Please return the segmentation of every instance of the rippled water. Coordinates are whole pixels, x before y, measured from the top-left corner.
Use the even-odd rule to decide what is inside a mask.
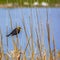
[[[35,28],[37,28],[38,23],[37,25],[37,18],[40,24],[41,20],[42,21],[44,32],[44,41],[46,48],[48,45],[47,36],[46,25],[47,15],[46,8],[10,8],[12,9],[4,8],[0,8],[0,26],[2,33],[3,37],[4,51],[6,51],[5,47],[6,49],[6,28],[8,25],[8,33],[10,33],[11,32],[10,19],[11,16],[13,28],[17,27],[16,26],[17,23],[17,26],[21,26],[22,28],[22,30],[20,34],[18,35],[20,44],[22,47],[23,50],[26,46],[26,37],[24,31],[23,24],[22,23],[22,19],[24,19],[27,32],[28,36],[30,36],[30,30],[29,21],[32,21],[33,27],[33,33],[34,41],[36,41],[36,37]],[[54,36],[57,50],[60,49],[60,45],[59,47],[60,41],[60,8],[47,8],[48,14],[48,19],[50,26],[50,30],[51,44],[51,48],[53,48],[52,39],[52,35],[54,32]],[[13,49],[12,43],[11,36],[8,38],[9,48],[8,47],[9,50]],[[10,15],[9,17],[9,12],[10,14]],[[29,18],[30,17],[32,18]]]

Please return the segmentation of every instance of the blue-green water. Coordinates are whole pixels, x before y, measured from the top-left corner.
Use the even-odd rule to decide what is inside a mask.
[[[46,8],[36,8],[38,9],[34,8],[10,8],[12,9],[4,8],[0,8],[0,27],[2,32],[3,38],[3,43],[5,53],[6,51],[6,47],[7,49],[6,44],[6,28],[8,25],[8,32],[9,34],[12,30],[11,31],[10,20],[10,16],[11,16],[12,21],[12,25],[14,29],[15,28],[17,23],[17,26],[21,26],[22,28],[22,29],[19,35],[18,34],[19,40],[19,44],[20,42],[19,47],[22,46],[23,51],[24,50],[26,46],[26,37],[24,31],[23,24],[22,23],[22,19],[24,19],[27,33],[29,38],[30,34],[30,27],[29,23],[31,20],[33,27],[33,38],[36,43],[36,34],[35,29],[37,28],[38,31],[38,27],[36,26],[38,26],[37,21],[38,18],[39,23],[42,21],[44,33],[44,42],[46,49],[48,46],[47,34],[46,23],[47,17]],[[51,47],[53,50],[52,36],[54,33],[54,37],[56,45],[56,49],[59,50],[60,50],[60,45],[59,47],[60,41],[60,8],[47,8],[48,14],[48,21],[50,25],[50,31],[51,43]],[[8,50],[12,50],[13,48],[12,40],[11,36],[9,37],[8,38]],[[10,14],[10,15],[9,17],[9,12]],[[30,16],[31,18],[32,19],[29,18]]]

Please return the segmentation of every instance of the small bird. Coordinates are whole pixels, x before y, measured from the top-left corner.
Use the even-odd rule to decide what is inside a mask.
[[[17,35],[21,30],[21,27],[18,27],[14,29],[10,34],[6,35],[8,38],[11,34],[11,36]]]

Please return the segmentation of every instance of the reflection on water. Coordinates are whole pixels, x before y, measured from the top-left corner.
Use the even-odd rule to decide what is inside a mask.
[[[46,48],[48,46],[47,35],[46,25],[47,15],[46,8],[10,8],[12,9],[6,8],[8,9],[4,8],[0,8],[0,27],[2,31],[3,37],[4,50],[6,51],[5,47],[6,49],[6,26],[8,26],[8,33],[12,32],[11,31],[10,20],[9,14],[10,14],[12,21],[12,25],[14,29],[16,27],[16,23],[17,25],[22,27],[22,31],[21,32],[18,36],[19,37],[19,41],[20,45],[18,46],[22,46],[22,49],[25,49],[26,45],[26,38],[23,26],[22,21],[23,18],[25,23],[26,29],[26,31],[28,35],[29,38],[30,36],[30,27],[29,22],[31,22],[33,26],[32,25],[33,29],[33,33],[32,31],[34,41],[36,41],[36,36],[35,30],[37,27],[37,31],[38,29],[37,25],[38,27],[38,23],[39,21],[39,25],[41,21],[42,22],[44,31],[44,41]],[[59,45],[60,39],[59,41],[60,37],[60,8],[47,8],[48,14],[48,21],[50,25],[50,30],[51,44],[51,48],[53,48],[52,41],[52,34],[54,33],[55,40],[56,44],[56,48],[59,49],[60,49]],[[9,50],[13,49],[11,38],[11,37],[8,38],[9,42],[8,40],[9,46]],[[38,22],[37,21],[38,19]]]

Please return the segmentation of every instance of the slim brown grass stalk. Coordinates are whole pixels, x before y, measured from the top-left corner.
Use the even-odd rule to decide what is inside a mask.
[[[40,42],[40,46],[42,42],[41,41],[40,30],[41,32],[40,26],[40,22],[38,18],[38,8],[36,8],[36,18],[38,30],[39,34],[38,32],[39,36],[39,39],[41,43]]]
[[[41,52],[43,53],[42,56],[42,60],[46,60],[46,50],[44,44],[44,31],[42,21],[40,21],[40,25],[41,29],[40,27],[41,35]]]
[[[52,41],[53,39],[53,44],[54,50],[53,48],[54,56],[54,60],[56,60],[56,47],[54,38],[54,34],[52,38],[53,38]]]
[[[40,25],[38,20],[40,20],[38,19],[38,8],[36,8],[36,17],[37,19],[36,20],[37,20],[37,27],[38,27],[38,32],[36,32],[36,35],[37,35],[38,39],[37,39],[38,48],[40,52],[40,58],[41,58],[41,60],[42,60],[42,55],[41,52],[42,52],[42,41],[41,41],[40,31],[42,31],[40,30]],[[39,41],[40,41],[40,44]],[[39,33],[38,33],[39,32]],[[39,36],[38,35],[39,35]],[[43,36],[42,37],[43,37]]]
[[[46,25],[47,27],[48,39],[49,49],[49,53],[51,51],[50,42],[50,30],[48,22],[48,20]]]
[[[2,60],[2,54],[0,50],[0,60]]]
[[[36,60],[40,60],[38,56],[37,55]]]
[[[38,31],[39,33],[38,34],[39,36],[38,36],[40,43],[39,42],[40,48],[40,52],[41,58],[42,60],[42,54],[41,54],[43,46],[42,48],[43,41],[42,43],[42,37],[44,36],[41,37],[42,34],[43,36],[43,30],[42,31],[41,30],[40,27],[41,27],[42,28],[42,24],[41,22],[41,26],[40,25],[40,22],[38,18],[38,8],[36,8],[36,16],[37,20],[36,18],[37,22]],[[41,35],[40,32],[40,31],[42,32],[42,33]],[[37,1],[38,1],[39,0],[37,0]]]
[[[32,24],[33,22],[32,22],[32,17],[31,16],[29,22],[30,23],[30,34],[31,34],[31,49],[32,49],[32,53],[31,54],[33,54],[31,55],[31,60],[34,60],[34,41],[33,41],[33,24]],[[31,15],[32,16],[32,15]]]
[[[36,29],[37,41],[37,46],[39,51],[40,57],[41,60],[42,60],[41,48],[40,45],[40,40],[39,40],[37,31]]]
[[[20,53],[17,57],[17,60],[20,60],[21,55]]]
[[[51,59],[52,55],[50,44],[50,30],[48,20],[48,8],[46,8],[46,12],[47,16],[46,14],[47,18],[46,26],[47,28],[47,32],[48,38],[47,36],[48,40],[48,43],[50,56],[50,60],[52,60],[54,59]]]
[[[30,20],[29,18],[30,29],[31,41],[31,47],[33,53],[34,50],[34,46],[33,35],[33,26],[32,17],[32,13],[31,11]]]
[[[16,39],[16,43],[17,47],[19,47],[19,43],[18,34],[18,30],[17,32]],[[17,28],[17,24],[16,22],[16,26]]]
[[[57,60],[60,60],[60,49],[57,53]]]
[[[34,51],[33,51],[31,56],[31,60],[34,60]]]
[[[44,46],[44,31],[42,21],[40,21],[41,30],[40,28],[41,34],[41,49],[42,49],[46,48]]]
[[[38,8],[36,8],[36,16],[37,20],[36,18],[38,27],[39,35],[40,33],[40,27],[39,23],[38,19],[39,21],[38,16]]]
[[[6,40],[7,44],[6,42],[7,46],[7,53],[8,51],[8,37],[6,37]],[[6,36],[8,33],[8,26],[6,29]]]
[[[25,49],[24,48],[25,53],[27,49],[30,42],[30,40],[31,36],[28,40],[28,42]]]
[[[0,28],[0,59],[2,60],[2,59],[4,55],[4,51],[3,44],[2,37],[3,39],[2,35],[1,30]]]
[[[18,35],[16,35],[16,42],[17,48],[19,46],[19,42]]]
[[[32,15],[33,17],[32,12],[32,7],[30,10],[31,12],[29,18],[29,22],[30,28],[31,40],[31,48],[32,54],[31,52],[32,57],[31,55],[31,60],[34,60],[34,45],[33,34],[33,21],[32,17],[33,19]],[[31,1],[31,7],[32,5],[32,0]]]
[[[24,19],[23,12],[22,14],[22,22],[24,30],[26,37],[27,44],[26,45],[25,52],[27,50],[28,44],[30,46],[29,40],[30,41],[28,38],[28,36],[26,30]]]
[[[23,59],[21,60],[27,60],[26,57],[26,51],[24,51],[23,55]]]
[[[22,22],[24,29],[24,30],[26,37],[27,42],[28,40],[28,36],[26,30],[24,18],[23,14],[23,10],[22,12]]]
[[[50,30],[48,22],[48,19],[46,24],[47,28],[48,40],[49,51],[50,55],[50,60],[53,60],[53,56],[51,51],[50,42]]]
[[[2,54],[1,50],[2,46],[1,35],[1,28],[0,30],[0,60],[2,60]]]
[[[8,51],[8,37],[6,37],[6,41],[7,47],[7,53]],[[8,33],[8,25],[6,28],[6,36]],[[6,60],[9,60],[9,58],[6,54]]]
[[[46,57],[47,57],[46,54],[46,50],[44,50],[44,52],[42,56],[42,60],[47,60]]]
[[[32,8],[30,10],[31,12],[29,18],[30,29],[31,39],[31,43],[32,55],[33,57],[34,49],[34,45],[33,34],[33,19],[32,15],[33,17],[32,12]],[[30,6],[32,7],[32,0],[31,1]]]

